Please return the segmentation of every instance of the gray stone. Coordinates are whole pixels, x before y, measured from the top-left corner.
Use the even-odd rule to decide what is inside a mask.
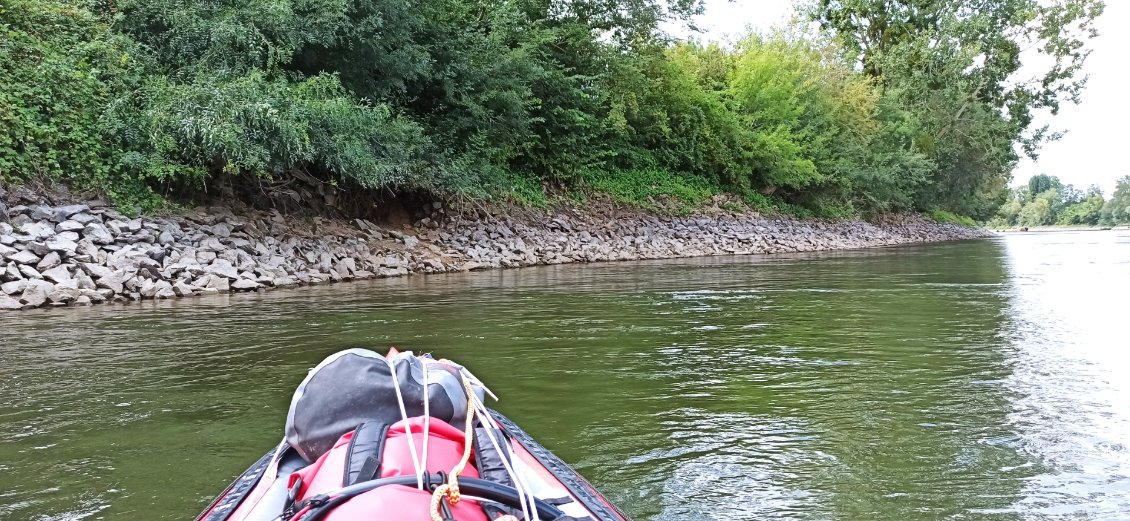
[[[30,251],[23,250],[8,256],[7,259],[18,264],[25,264],[23,265],[35,264],[39,262],[41,258]]]
[[[200,251],[220,253],[226,250],[223,244],[217,239],[213,237],[208,237],[201,241],[198,247]]]
[[[141,284],[138,291],[142,298],[154,298],[156,294],[157,290],[157,284],[152,280],[144,279]]]
[[[209,273],[227,278],[231,280],[235,280],[240,278],[238,270],[233,266],[231,262],[225,259],[216,259],[204,270]]]
[[[160,233],[158,239],[158,243],[162,245],[173,245],[176,241],[172,233],[168,231],[164,231]]]
[[[114,238],[104,225],[94,222],[93,222],[86,225],[83,231],[83,236],[96,244],[110,244],[114,242]]]
[[[196,288],[187,284],[179,281],[173,284],[173,290],[178,296],[185,297],[194,295]]]
[[[42,271],[43,278],[56,283],[60,283],[71,279],[71,273],[68,265],[61,265],[46,271]]]
[[[41,240],[55,235],[56,233],[53,225],[46,221],[40,221],[36,222],[31,222],[20,227],[22,233],[31,237],[35,240]]]
[[[28,215],[24,214],[19,214],[10,218],[10,224],[15,227],[21,227],[26,225],[32,222],[32,219]]]
[[[4,276],[9,280],[15,280],[22,279],[23,277],[18,268],[18,265],[14,262],[9,262],[2,272],[0,270],[0,276]]]
[[[79,296],[85,296],[95,303],[99,303],[108,299],[113,293],[109,290],[103,289],[98,291],[85,289],[79,289]]]
[[[18,310],[23,308],[24,306],[20,301],[9,297],[5,295],[0,295],[0,310]]]
[[[400,276],[409,274],[407,268],[402,267],[393,269],[394,268],[390,268],[380,267],[377,272],[377,276],[382,278],[389,277],[393,277]]]
[[[78,270],[75,275],[75,280],[77,284],[79,289],[84,289],[93,290],[97,289],[97,287],[93,280],[84,271]]]
[[[210,263],[217,258],[216,252],[206,251],[201,251],[196,254],[197,261],[203,264],[207,264]]]
[[[58,237],[50,240],[46,243],[47,248],[53,252],[56,252],[68,256],[73,256],[77,251],[78,246],[76,242],[62,238]]]
[[[229,224],[225,222],[221,222],[213,226],[211,230],[214,235],[218,237],[225,238],[230,237],[233,227]]]
[[[99,218],[95,216],[88,213],[83,212],[71,216],[69,220],[76,222],[85,226],[85,225],[99,220]]]
[[[125,228],[129,230],[130,232],[135,233],[141,231],[143,227],[143,224],[140,219],[132,219],[126,223]]]
[[[0,244],[8,246],[14,245],[18,241],[16,237],[12,235],[8,234],[0,234]]]
[[[129,277],[125,270],[117,270],[106,276],[101,277],[96,280],[96,286],[109,289],[119,294],[124,291],[124,283]]]
[[[74,304],[77,306],[88,306],[92,304],[92,300],[89,296],[85,295],[80,295],[75,299]]]
[[[146,251],[146,255],[156,263],[157,263],[158,268],[167,255],[165,249],[158,247],[153,247]]]
[[[230,283],[229,279],[223,276],[214,276],[207,284],[207,288],[214,289],[218,291],[226,292],[230,291]]]
[[[41,271],[50,269],[60,265],[62,262],[59,254],[53,251],[42,258],[42,259],[36,266],[37,270]]]
[[[28,286],[20,297],[20,301],[27,306],[36,307],[42,306],[47,302],[48,296],[48,292],[41,287],[37,286],[34,287]]]
[[[260,287],[260,284],[251,280],[240,278],[230,285],[231,287],[239,291],[247,291],[256,289]]]
[[[66,220],[76,214],[89,211],[89,206],[81,204],[74,205],[71,205],[59,207],[55,209],[51,218],[56,222],[61,222]]]
[[[408,235],[403,236],[403,241],[407,249],[414,249],[419,243],[419,239],[414,236]]]
[[[7,295],[13,295],[22,292],[27,286],[26,280],[18,280],[0,284],[0,294]]]
[[[6,258],[10,255],[17,253],[19,251],[15,248],[7,245],[0,244],[0,259]]]
[[[56,225],[55,230],[60,233],[65,232],[77,232],[83,230],[85,226],[77,221],[73,220],[66,220]]]
[[[54,239],[68,241],[77,243],[81,237],[78,232],[61,232],[56,235]],[[47,241],[50,242],[50,239]]]
[[[14,233],[14,229],[11,224],[7,223],[8,222],[3,222],[3,219],[0,219],[0,235],[6,235]]]
[[[41,242],[31,242],[27,244],[27,249],[36,255],[41,257],[48,254],[52,251],[45,243]]]
[[[92,263],[80,264],[81,267],[87,274],[96,279],[103,278],[112,275],[112,270],[102,265]]]
[[[55,215],[51,208],[43,205],[31,206],[29,214],[32,220],[42,220],[51,219]]]
[[[78,289],[57,288],[53,291],[48,293],[48,301],[57,304],[68,304],[74,301],[79,295]]]
[[[78,255],[85,255],[90,257],[93,259],[99,259],[103,252],[88,239],[83,239],[78,242],[78,247],[76,253]]]
[[[155,298],[160,299],[169,299],[174,298],[177,296],[171,284],[167,281],[162,280],[156,282],[156,290],[154,294]]]

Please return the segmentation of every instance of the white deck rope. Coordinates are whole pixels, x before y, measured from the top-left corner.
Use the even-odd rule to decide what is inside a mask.
[[[417,480],[417,486],[419,490],[424,490],[423,479],[423,474],[420,466],[416,449],[404,401],[400,387],[396,369],[394,362],[387,357],[384,358],[389,365],[398,402],[399,407],[408,439],[410,455],[413,462]]]
[[[473,402],[483,424],[488,438],[494,448],[499,454],[504,467],[512,479],[518,492],[523,516],[528,520],[539,521],[537,510],[534,504],[535,497],[532,491],[527,491],[527,485],[505,456],[516,457],[510,447],[504,452],[492,431],[497,430],[494,424],[494,420],[486,406],[475,397],[469,397]]]
[[[430,370],[429,365],[430,359],[426,357],[419,357],[423,364],[424,410],[424,419],[423,448],[420,466],[423,468],[424,472],[428,472],[427,463],[430,427],[430,411],[429,376]]]

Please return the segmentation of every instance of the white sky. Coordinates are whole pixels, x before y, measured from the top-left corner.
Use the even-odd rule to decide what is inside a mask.
[[[1058,176],[1062,181],[1082,189],[1097,183],[1109,198],[1117,178],[1130,174],[1130,167],[1124,159],[1130,151],[1130,141],[1121,130],[1130,122],[1130,57],[1130,0],[1107,0],[1106,10],[1097,23],[1101,35],[1092,42],[1093,51],[1085,67],[1090,79],[1081,105],[1064,105],[1057,117],[1036,123],[1040,125],[1050,122],[1053,130],[1067,130],[1067,134],[1062,140],[1044,145],[1038,163],[1024,159],[1014,173],[1013,185],[1025,184],[1030,176],[1042,173]],[[706,12],[696,23],[706,32],[705,39],[725,41],[748,28],[763,29],[785,22],[792,14],[794,0],[705,0]]]

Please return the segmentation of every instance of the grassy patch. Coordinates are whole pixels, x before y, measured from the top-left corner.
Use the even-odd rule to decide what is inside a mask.
[[[523,206],[539,208],[546,208],[549,204],[549,200],[544,187],[541,182],[534,178],[516,175],[508,175],[504,185],[505,189],[504,196],[509,199]]]
[[[616,172],[597,172],[586,174],[584,180],[592,189],[609,195],[613,200],[652,210],[680,213],[690,213],[717,192],[705,179],[694,176],[685,176],[658,169],[647,169]]]
[[[747,192],[742,198],[745,203],[756,210],[763,213],[788,215],[804,219],[812,218],[814,215],[812,211],[804,207],[786,202],[777,197],[769,196],[756,192]]]
[[[935,209],[929,212],[929,217],[938,222],[942,223],[963,225],[969,227],[976,227],[976,222],[971,218],[966,216],[962,216],[954,213],[939,209]]]

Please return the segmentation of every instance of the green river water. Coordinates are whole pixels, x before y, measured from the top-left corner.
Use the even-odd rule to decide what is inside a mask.
[[[309,367],[339,348],[400,346],[464,362],[503,399],[496,406],[583,474],[637,520],[1130,519],[1130,345],[1127,336],[1130,289],[1130,231],[1014,234],[988,240],[847,252],[565,266],[396,279],[267,293],[81,309],[40,310],[0,315],[0,520],[188,520],[234,477],[280,439],[289,397]]]

